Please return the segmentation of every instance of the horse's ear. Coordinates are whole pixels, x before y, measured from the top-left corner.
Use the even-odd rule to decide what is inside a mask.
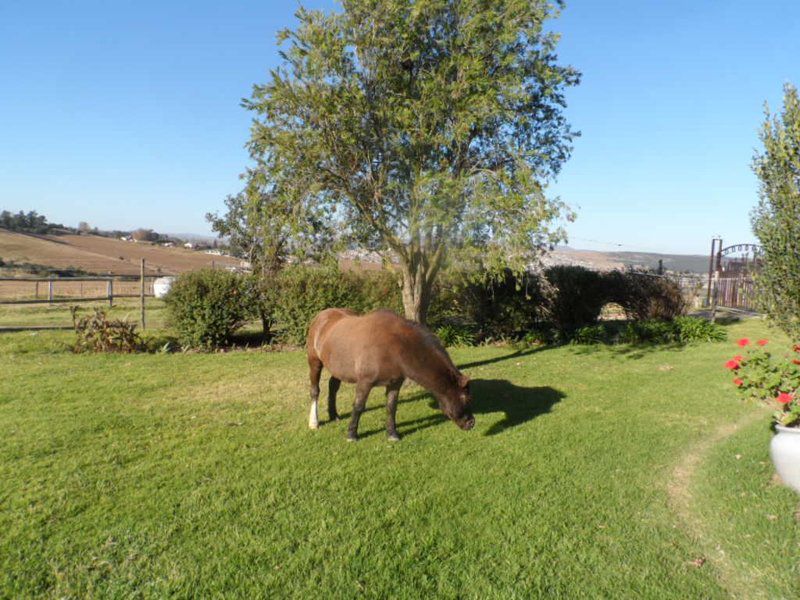
[[[467,375],[463,374],[459,374],[458,383],[459,387],[463,388],[467,387],[470,381],[470,379]]]

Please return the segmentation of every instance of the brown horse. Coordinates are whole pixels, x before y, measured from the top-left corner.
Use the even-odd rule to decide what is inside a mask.
[[[319,427],[318,414],[319,383],[323,366],[330,371],[328,409],[330,420],[337,420],[336,397],[341,381],[356,384],[356,396],[348,431],[348,442],[357,440],[358,423],[371,389],[376,386],[385,386],[387,395],[387,431],[390,441],[400,440],[396,428],[396,413],[399,391],[406,377],[413,380],[433,393],[442,411],[462,429],[469,430],[474,426],[475,420],[470,410],[469,378],[458,371],[438,339],[427,329],[388,310],[380,310],[361,316],[351,310],[334,308],[321,311],[310,324],[307,340],[307,354],[310,371],[311,393],[310,428],[315,429]]]

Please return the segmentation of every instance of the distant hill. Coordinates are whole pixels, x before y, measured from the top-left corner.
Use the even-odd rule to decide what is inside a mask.
[[[624,268],[631,266],[656,269],[661,258],[665,270],[677,272],[707,273],[709,264],[709,257],[705,255],[694,255],[666,254],[643,252],[610,252],[576,249],[565,246],[554,249],[545,259],[545,264],[550,265],[562,264],[583,266],[587,268],[604,270]]]
[[[172,274],[209,266],[213,263],[219,266],[241,266],[241,260],[232,257],[212,255],[179,247],[168,248],[156,243],[123,241],[117,238],[75,234],[57,235],[28,234],[13,232],[0,228],[0,258],[6,262],[23,263],[64,270],[72,269],[90,273],[138,274],[140,258],[145,258],[150,273]],[[708,256],[652,253],[644,252],[608,252],[578,249],[562,246],[549,253],[544,260],[546,265],[576,265],[598,270],[618,269],[633,266],[656,269],[659,259],[663,259],[665,270],[679,272],[706,273],[708,269]],[[181,233],[169,235],[194,242],[212,242],[214,237]],[[380,258],[366,255],[357,260],[364,268],[380,268]],[[354,257],[344,256],[346,262]]]

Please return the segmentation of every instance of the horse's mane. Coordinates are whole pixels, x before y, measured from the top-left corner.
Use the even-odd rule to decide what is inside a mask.
[[[415,321],[405,319],[406,323],[417,331],[428,346],[432,348],[443,362],[454,382],[457,381],[460,374],[446,350],[437,336],[429,329],[425,326]]]

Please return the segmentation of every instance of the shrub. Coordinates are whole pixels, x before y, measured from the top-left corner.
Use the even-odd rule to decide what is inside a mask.
[[[703,318],[687,316],[682,316],[674,319],[673,324],[676,329],[676,338],[682,343],[725,341],[727,338],[727,333],[719,323],[713,323]]]
[[[772,405],[777,409],[773,415],[774,423],[790,427],[800,427],[800,344],[793,345],[791,354],[778,357],[773,355],[767,348],[769,342],[765,339],[758,340],[754,346],[746,337],[736,341],[741,352],[725,363],[725,367],[734,374],[733,382],[743,397],[760,401]]]
[[[539,281],[535,275],[515,276],[510,270],[497,277],[488,277],[477,280],[462,272],[452,272],[441,275],[435,290],[435,295],[429,313],[429,324],[435,329],[447,325],[471,330],[477,342],[491,339],[503,339],[520,337],[539,324],[542,299]]]
[[[436,335],[445,347],[474,346],[476,342],[475,334],[471,328],[467,326],[452,324],[446,324],[439,327],[434,331]]]
[[[604,276],[606,291],[608,295],[608,300],[616,302],[622,306],[628,318],[636,321],[659,320],[671,320],[683,314],[686,309],[686,303],[679,285],[676,281],[668,277],[629,270],[625,272],[615,272],[609,273]]]
[[[635,344],[670,344],[674,343],[685,344],[694,342],[717,341],[724,341],[727,337],[725,330],[718,324],[696,317],[679,317],[671,321],[652,320],[628,322],[616,321],[605,322],[592,326],[587,326],[576,330],[570,342],[576,344],[624,343]]]
[[[95,309],[93,314],[78,317],[78,307],[71,307],[73,325],[77,335],[77,340],[73,350],[77,352],[117,352],[128,353],[135,352],[143,347],[142,341],[136,330],[136,324],[123,320],[110,320],[102,309]]]
[[[549,287],[543,295],[543,314],[566,339],[571,338],[574,332],[579,328],[596,323],[602,309],[607,302],[608,294],[602,274],[577,266],[557,266],[548,268],[543,274]]]
[[[247,281],[244,277],[228,271],[205,269],[181,274],[172,285],[165,299],[170,321],[177,331],[182,344],[192,347],[212,348],[229,343],[233,333],[245,323],[252,309]]]
[[[620,333],[618,339],[619,343],[640,344],[668,344],[676,341],[676,333],[675,328],[670,322],[653,320],[647,320],[645,321],[636,321],[628,323]]]
[[[285,268],[275,279],[274,286],[273,318],[276,332],[285,343],[304,344],[309,323],[318,312],[327,308],[349,308],[361,313],[381,308],[388,308],[402,314],[402,304],[399,285],[394,274],[386,271],[342,271],[334,266],[293,266]]]
[[[753,231],[760,241],[762,252],[760,256],[762,267],[756,278],[761,302],[769,317],[794,340],[800,340],[800,217],[800,118],[800,96],[796,87],[787,84],[784,90],[783,111],[776,115],[767,114],[760,135],[764,151],[755,157],[753,168],[760,181],[759,202],[752,215]]]
[[[610,341],[610,330],[603,324],[598,324],[581,327],[574,332],[571,342],[575,344],[588,345],[607,343]]]

